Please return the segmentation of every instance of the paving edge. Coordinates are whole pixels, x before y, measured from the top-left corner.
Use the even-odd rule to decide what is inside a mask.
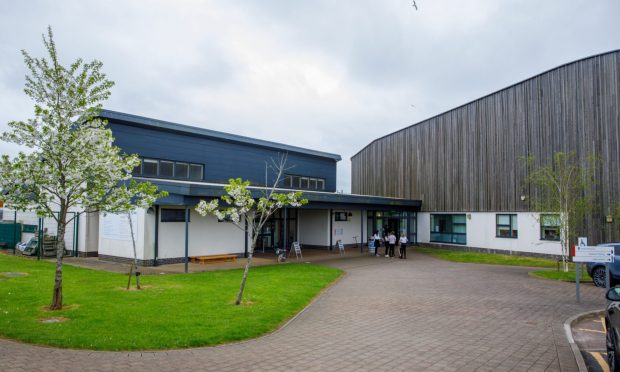
[[[604,313],[604,310],[593,310],[576,315],[567,319],[564,323],[564,327],[567,338],[576,361],[580,372],[588,372],[586,365],[580,350],[573,338],[572,331],[572,324],[584,318],[595,314]]]

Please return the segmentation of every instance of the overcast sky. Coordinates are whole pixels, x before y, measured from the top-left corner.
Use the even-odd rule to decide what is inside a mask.
[[[111,1],[57,0],[53,1],[0,1],[0,131],[6,131],[8,121],[32,117],[32,103],[22,91],[26,69],[19,49],[25,49],[35,56],[44,55],[41,36],[51,24],[61,61],[67,64],[79,57],[102,60],[107,76],[116,83],[106,108],[119,111],[339,154],[344,158],[338,165],[338,190],[350,191],[350,157],[375,139],[562,64],[588,56],[620,48],[620,0],[544,0],[518,1],[478,0],[417,0],[418,11],[411,6],[411,0],[239,1]],[[0,141],[0,153],[16,154],[18,147]]]

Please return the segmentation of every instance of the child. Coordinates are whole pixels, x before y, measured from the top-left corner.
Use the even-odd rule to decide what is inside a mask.
[[[406,246],[408,242],[408,240],[404,233],[401,233],[400,239],[399,240],[400,244],[400,248],[399,257],[402,259],[406,259]]]

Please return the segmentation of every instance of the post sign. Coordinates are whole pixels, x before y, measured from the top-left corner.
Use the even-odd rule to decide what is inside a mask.
[[[591,262],[606,263],[610,263],[614,261],[614,247],[598,246],[585,246],[577,245],[575,251],[575,255],[573,258],[573,262]]]

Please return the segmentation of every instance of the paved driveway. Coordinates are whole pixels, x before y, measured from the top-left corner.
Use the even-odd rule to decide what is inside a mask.
[[[409,260],[368,257],[329,261],[325,263],[346,269],[348,275],[328,291],[288,326],[271,335],[247,342],[216,347],[158,352],[95,352],[37,347],[0,339],[0,370],[8,371],[109,370],[176,370],[252,370],[263,371],[316,370],[339,371],[347,370],[470,371],[528,370],[573,371],[578,369],[562,328],[565,319],[580,312],[604,307],[603,290],[591,286],[583,288],[581,305],[575,304],[574,285],[531,278],[523,268],[451,263],[411,253]]]

